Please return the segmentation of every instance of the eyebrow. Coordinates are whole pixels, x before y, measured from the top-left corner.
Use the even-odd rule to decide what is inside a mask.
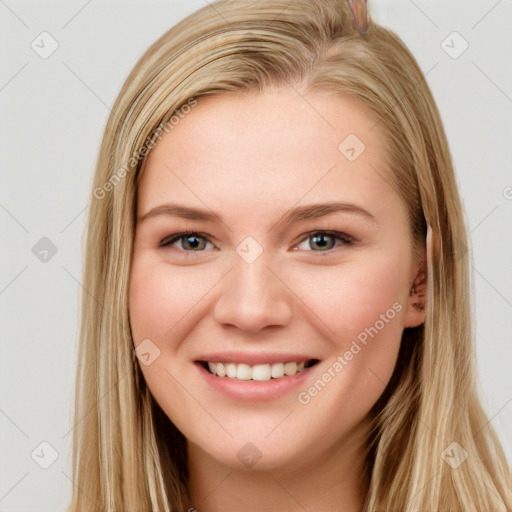
[[[369,212],[360,206],[354,204],[343,202],[330,202],[326,203],[317,203],[294,208],[285,213],[284,218],[279,222],[287,226],[302,221],[320,218],[332,213],[339,212],[343,212],[356,215],[368,221],[377,222],[376,218]],[[193,208],[177,204],[163,204],[152,209],[142,216],[138,218],[137,222],[140,223],[148,219],[163,216],[179,217],[191,220],[224,222],[221,215],[208,209]]]

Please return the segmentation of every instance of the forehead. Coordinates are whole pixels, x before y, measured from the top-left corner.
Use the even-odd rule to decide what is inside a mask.
[[[255,214],[258,205],[270,202],[294,203],[306,196],[309,201],[339,199],[339,194],[349,194],[354,201],[391,192],[388,178],[386,144],[378,117],[366,106],[353,98],[328,91],[318,91],[301,94],[292,89],[277,89],[260,92],[222,94],[204,98],[167,133],[162,138],[149,154],[139,188],[139,207],[141,211],[174,198],[175,193],[199,206],[201,200],[208,205],[244,205]]]

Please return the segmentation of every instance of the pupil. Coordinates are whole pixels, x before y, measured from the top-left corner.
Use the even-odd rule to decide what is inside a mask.
[[[329,238],[329,235],[321,235],[319,236],[313,236],[313,243],[314,243],[320,246],[320,248],[324,249],[326,248],[325,246],[329,244],[322,243],[321,239]],[[329,248],[331,247],[326,247]],[[320,239],[320,243],[319,241]]]
[[[187,243],[189,243],[193,248],[197,248],[199,241],[198,243],[198,238],[194,236],[188,236],[186,239]]]

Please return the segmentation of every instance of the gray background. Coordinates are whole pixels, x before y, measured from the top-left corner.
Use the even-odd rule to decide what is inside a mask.
[[[127,74],[147,47],[181,18],[206,4],[205,0],[155,1],[28,1],[0,0],[1,61],[0,80],[2,185],[0,189],[0,219],[2,247],[0,254],[0,309],[2,341],[0,360],[0,438],[1,444],[0,511],[63,511],[70,495],[70,451],[74,378],[83,250],[80,244],[88,207],[88,195],[100,140],[109,110]],[[512,461],[512,379],[510,369],[512,357],[512,284],[511,259],[512,189],[512,73],[510,59],[512,47],[512,0],[461,1],[372,1],[375,20],[395,30],[410,48],[425,73],[441,111],[450,142],[473,244],[478,363],[483,403]],[[45,30],[59,45],[53,54],[44,59],[31,46],[33,40],[39,52],[51,50],[50,36],[39,36]],[[36,253],[50,246],[47,237],[58,252],[46,254],[46,263]]]

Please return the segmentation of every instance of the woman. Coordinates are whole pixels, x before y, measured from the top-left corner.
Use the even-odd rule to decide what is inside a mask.
[[[416,61],[396,34],[372,23],[362,3],[336,1],[220,0],[191,15],[167,32],[143,55],[124,84],[105,131],[96,172],[89,219],[75,418],[73,498],[68,510],[179,511],[251,510],[436,511],[454,510],[503,511],[512,509],[510,468],[476,393],[468,257],[464,248],[468,238],[447,141],[436,105]]]

